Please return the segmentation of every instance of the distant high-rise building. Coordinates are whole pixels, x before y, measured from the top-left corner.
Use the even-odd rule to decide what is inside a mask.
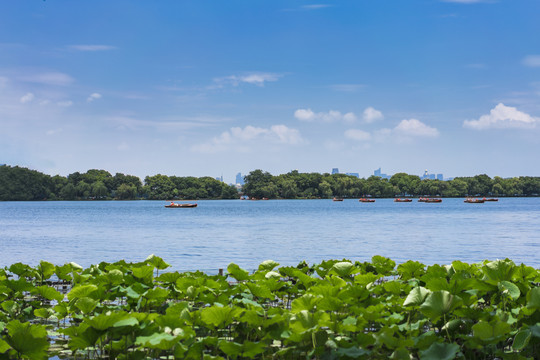
[[[374,176],[382,177],[381,176],[381,168],[377,169],[374,171]]]
[[[437,180],[439,180],[443,181],[444,179],[443,174],[437,174],[436,176]]]
[[[346,175],[350,176],[354,176],[358,178],[360,177],[359,174],[360,173],[346,173]]]
[[[221,182],[223,182],[223,176],[219,177],[216,177],[215,179]]]
[[[339,174],[339,169],[337,168],[333,168],[332,170],[332,174]]]
[[[434,179],[440,180],[444,180],[443,174],[433,174],[429,173],[427,169],[426,169],[424,173],[421,177],[422,180],[428,179],[431,180],[436,180]]]
[[[244,185],[245,183],[244,178],[240,172],[236,175],[236,181],[235,183],[239,185]]]

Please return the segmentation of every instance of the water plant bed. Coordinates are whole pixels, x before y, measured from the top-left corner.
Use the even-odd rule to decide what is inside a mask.
[[[346,260],[329,260],[313,265],[303,262],[295,266],[282,266],[273,261],[264,261],[253,274],[231,263],[225,275],[209,275],[202,272],[164,272],[169,266],[163,259],[152,255],[140,263],[101,263],[85,269],[73,263],[58,266],[42,261],[36,268],[19,263],[0,269],[0,359],[45,359],[55,355],[62,358],[161,359],[175,358],[196,359],[384,359],[528,359],[537,358],[540,351],[540,271],[524,264],[518,265],[508,259],[472,264],[455,261],[451,264],[427,266],[413,260],[398,265],[390,259],[375,255],[370,262],[353,262]]]

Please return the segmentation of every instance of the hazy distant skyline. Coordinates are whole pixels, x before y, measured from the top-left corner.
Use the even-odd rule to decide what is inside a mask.
[[[45,173],[65,175],[94,168],[136,175],[223,176],[226,182],[234,182],[236,174],[261,169],[277,175],[296,169],[301,172],[329,172],[335,167],[367,177],[380,167],[387,174],[402,172],[419,175],[426,169],[449,177],[485,174],[492,176],[540,176],[538,157],[540,150],[540,2],[532,0],[503,0],[323,1],[154,1],[101,0],[85,2],[50,0],[0,3],[0,163],[29,167]]]

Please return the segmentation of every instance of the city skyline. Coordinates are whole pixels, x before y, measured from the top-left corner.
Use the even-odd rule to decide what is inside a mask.
[[[278,175],[297,168],[299,172],[328,172],[333,166],[368,178],[380,165],[389,173],[422,174],[426,168],[455,177],[483,174],[505,177],[540,175],[536,154],[540,152],[540,44],[535,34],[540,34],[539,1],[475,0],[416,0],[405,2],[280,1],[247,3],[235,0],[222,4],[205,0],[194,2],[139,2],[98,0],[90,3],[61,0],[32,2],[2,2],[0,12],[0,162],[60,175],[97,169],[136,175],[221,176],[231,184],[237,171],[246,174],[257,168]]]

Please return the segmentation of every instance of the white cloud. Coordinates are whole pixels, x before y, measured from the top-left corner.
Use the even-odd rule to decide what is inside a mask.
[[[371,123],[377,120],[383,119],[384,118],[383,113],[371,107],[369,107],[364,110],[363,115],[364,122]]]
[[[29,102],[33,101],[35,97],[33,93],[28,93],[26,94],[20,98],[20,103],[24,104]]]
[[[19,79],[25,82],[36,83],[48,85],[63,86],[67,86],[73,83],[74,79],[70,76],[66,74],[58,72],[47,72],[45,73],[41,73],[23,76]]]
[[[93,101],[101,98],[102,96],[101,94],[97,93],[93,93],[87,98],[87,102],[93,102]]]
[[[213,153],[233,148],[240,151],[248,151],[248,146],[253,144],[260,145],[261,141],[273,143],[296,145],[301,144],[305,142],[301,136],[298,130],[290,128],[284,125],[274,125],[269,128],[256,127],[249,125],[243,128],[239,127],[234,127],[214,138],[209,142],[193,146],[191,150],[195,152],[209,153]]]
[[[490,2],[492,1],[482,0],[441,0],[444,2],[460,3],[467,4],[479,3],[486,2]]]
[[[369,141],[371,138],[371,134],[362,130],[356,129],[350,129],[346,131],[345,132],[345,137],[346,137],[353,140],[360,141]]]
[[[393,131],[399,134],[416,137],[435,137],[439,136],[439,131],[435,128],[429,126],[416,119],[412,119],[408,120],[403,120],[395,127]]]
[[[103,51],[116,49],[116,47],[115,46],[103,45],[73,45],[69,46],[69,48],[74,50],[88,52]]]
[[[320,112],[316,113],[309,109],[297,109],[294,114],[295,118],[301,121],[313,121],[334,122],[338,121],[353,122],[357,119],[356,115],[352,112],[350,112],[343,114],[339,111],[331,110],[327,112]]]
[[[494,128],[530,128],[535,126],[540,119],[532,116],[523,112],[519,111],[514,107],[508,107],[501,103],[499,103],[496,107],[491,110],[489,114],[483,115],[477,120],[465,120],[462,126],[469,128],[479,130]]]
[[[61,101],[57,102],[57,105],[61,107],[69,107],[73,105],[73,102],[71,101]]]
[[[263,86],[267,82],[274,82],[283,76],[275,73],[249,73],[242,75],[233,75],[214,79],[215,87],[221,88],[226,85],[238,86],[242,83],[245,83],[259,86]]]
[[[522,62],[525,66],[532,67],[540,67],[540,55],[528,55],[530,56],[526,56],[522,61]]]
[[[330,85],[330,88],[335,91],[344,92],[354,92],[360,89],[365,87],[365,85],[361,84],[333,84],[335,85]]]
[[[310,10],[314,10],[326,8],[331,7],[331,5],[325,4],[312,4],[308,5],[303,5],[302,8],[305,9]]]

